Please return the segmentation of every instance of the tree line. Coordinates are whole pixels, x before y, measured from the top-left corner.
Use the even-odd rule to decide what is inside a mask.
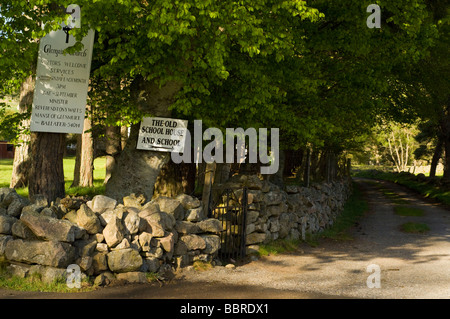
[[[325,1],[207,1],[185,0],[170,2],[159,0],[90,1],[80,0],[77,4],[82,8],[82,28],[70,31],[79,41],[91,27],[96,33],[85,130],[91,133],[80,135],[77,146],[96,142],[92,136],[108,136],[107,154],[110,171],[105,192],[118,197],[134,192],[140,192],[151,197],[156,185],[166,183],[160,170],[178,172],[184,168],[170,164],[168,153],[135,150],[140,120],[145,116],[173,117],[187,120],[202,119],[205,126],[223,129],[229,127],[280,128],[280,146],[284,154],[295,154],[303,161],[310,156],[315,164],[328,165],[325,158],[335,158],[360,148],[369,130],[387,120],[408,123],[418,120],[428,125],[444,159],[445,169],[444,178],[450,178],[449,47],[449,6],[446,0],[404,0],[379,4],[381,8],[381,28],[368,28],[366,7],[370,4],[355,0]],[[9,0],[0,6],[1,95],[20,94],[20,112],[13,117],[2,116],[2,130],[22,128],[27,132],[32,93],[32,84],[39,39],[66,17],[62,8],[70,1],[25,1]],[[53,199],[64,195],[62,159],[66,136],[62,134],[34,133],[21,135],[22,147],[29,148],[29,155],[17,159],[13,176],[29,184],[30,194],[42,193]],[[83,180],[83,155],[91,164],[92,155],[80,151],[80,176]],[[287,172],[300,165],[289,163],[280,172]],[[124,127],[130,127],[130,133],[124,136]]]

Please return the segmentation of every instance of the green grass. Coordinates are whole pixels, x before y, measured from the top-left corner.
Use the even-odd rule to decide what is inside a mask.
[[[7,265],[4,261],[0,265],[0,287],[4,289],[9,289],[19,291],[26,291],[49,292],[60,292],[64,293],[71,292],[79,292],[90,291],[94,289],[93,285],[88,282],[89,279],[85,280],[81,282],[81,288],[68,288],[65,278],[56,278],[52,283],[46,283],[41,280],[41,276],[42,275],[35,273],[24,278],[17,276],[11,276],[7,271]]]
[[[301,242],[300,240],[295,240],[293,239],[289,240],[283,239],[279,239],[266,244],[261,244],[258,253],[259,256],[263,256],[276,255],[282,253],[292,252],[296,250]]]
[[[430,230],[429,226],[423,223],[419,223],[410,222],[403,224],[400,227],[401,230],[408,233],[424,233]]]
[[[104,193],[104,186],[103,184],[105,176],[106,158],[102,157],[96,158],[94,162],[94,186],[89,188],[85,187],[70,187],[73,181],[73,177],[75,164],[75,157],[67,157],[63,160],[66,194],[79,196],[86,195],[91,196]],[[0,187],[9,187],[12,171],[13,163],[13,159],[0,159]],[[18,194],[28,198],[28,188],[21,188],[16,190]]]
[[[423,216],[424,214],[423,210],[419,208],[404,206],[395,206],[394,209],[395,214],[402,216]]]
[[[336,240],[352,240],[353,238],[350,234],[350,230],[365,213],[368,209],[368,203],[364,198],[363,194],[356,184],[354,182],[353,187],[353,192],[352,194],[344,206],[343,211],[336,219],[333,225],[329,228],[320,233],[315,236],[312,236],[311,241],[316,237],[316,239],[325,238]]]

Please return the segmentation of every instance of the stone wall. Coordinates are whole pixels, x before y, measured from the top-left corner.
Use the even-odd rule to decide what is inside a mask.
[[[80,198],[67,197],[49,205],[46,199],[40,196],[34,196],[30,201],[18,195],[13,189],[4,188],[0,190],[0,258],[7,259],[9,269],[12,273],[23,277],[35,272],[40,274],[44,280],[51,281],[57,276],[65,277],[66,268],[72,264],[78,264],[84,276],[95,276],[98,284],[116,278],[134,282],[146,282],[146,272],[166,274],[176,267],[181,267],[191,264],[196,260],[212,261],[221,245],[218,234],[222,229],[219,220],[205,218],[199,200],[187,195],[181,195],[176,198],[161,197],[144,204],[145,199],[133,194],[122,199],[124,204],[119,204],[113,199],[100,195],[95,196],[90,202]]]
[[[247,253],[258,249],[258,244],[265,243],[278,239],[300,239],[305,240],[307,233],[317,233],[331,226],[342,211],[344,205],[352,191],[351,179],[345,178],[328,183],[313,184],[309,188],[298,186],[287,186],[283,189],[267,181],[262,181],[255,176],[235,176],[223,186],[235,189],[235,193],[238,197],[242,197],[243,187],[248,187],[248,204],[246,234]]]
[[[164,275],[179,267],[190,265],[197,260],[209,262],[216,258],[220,245],[221,222],[217,219],[207,218],[198,199],[184,194],[174,198],[160,197],[148,202],[141,196],[131,195],[123,198],[123,203],[99,194],[89,201],[83,198],[67,197],[49,205],[46,199],[39,195],[29,200],[18,195],[13,189],[0,188],[0,259],[6,259],[10,271],[17,275],[26,276],[34,272],[39,273],[43,280],[51,281],[57,276],[65,276],[68,265],[77,264],[84,275],[93,276],[100,285],[114,278],[135,282],[145,282],[147,272]],[[283,190],[277,186],[252,175],[233,176],[223,187],[232,187],[241,199],[244,187],[248,188],[248,206],[246,232],[247,253],[257,250],[259,244],[278,239],[305,239],[306,233],[316,233],[330,226],[341,211],[351,191],[351,179],[344,179],[327,184],[317,184],[310,187],[288,186]]]

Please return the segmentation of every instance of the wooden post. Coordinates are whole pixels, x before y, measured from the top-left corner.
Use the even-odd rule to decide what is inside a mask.
[[[311,151],[308,147],[307,151],[306,160],[306,164],[304,176],[304,183],[305,187],[309,187],[310,181],[310,174],[311,156]]]
[[[348,158],[347,161],[347,175],[350,176],[351,174],[351,158]]]
[[[216,163],[214,162],[212,163],[207,163],[206,165],[205,174],[205,178],[203,187],[202,200],[203,210],[203,214],[205,217],[209,215],[210,201],[211,192],[212,186],[214,182],[214,178],[216,167]]]

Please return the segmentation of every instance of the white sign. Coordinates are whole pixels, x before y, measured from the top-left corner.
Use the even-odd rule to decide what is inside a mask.
[[[68,133],[82,134],[85,113],[94,38],[94,31],[90,29],[88,34],[82,41],[84,47],[81,51],[71,54],[62,54],[65,49],[75,44],[75,39],[68,30],[53,31],[41,39],[36,74],[36,82],[32,110],[30,131],[39,132]]]
[[[149,117],[142,120],[139,133],[137,145],[137,149],[144,150],[175,152],[184,153],[184,148],[188,121],[184,120],[165,118],[153,117]]]

